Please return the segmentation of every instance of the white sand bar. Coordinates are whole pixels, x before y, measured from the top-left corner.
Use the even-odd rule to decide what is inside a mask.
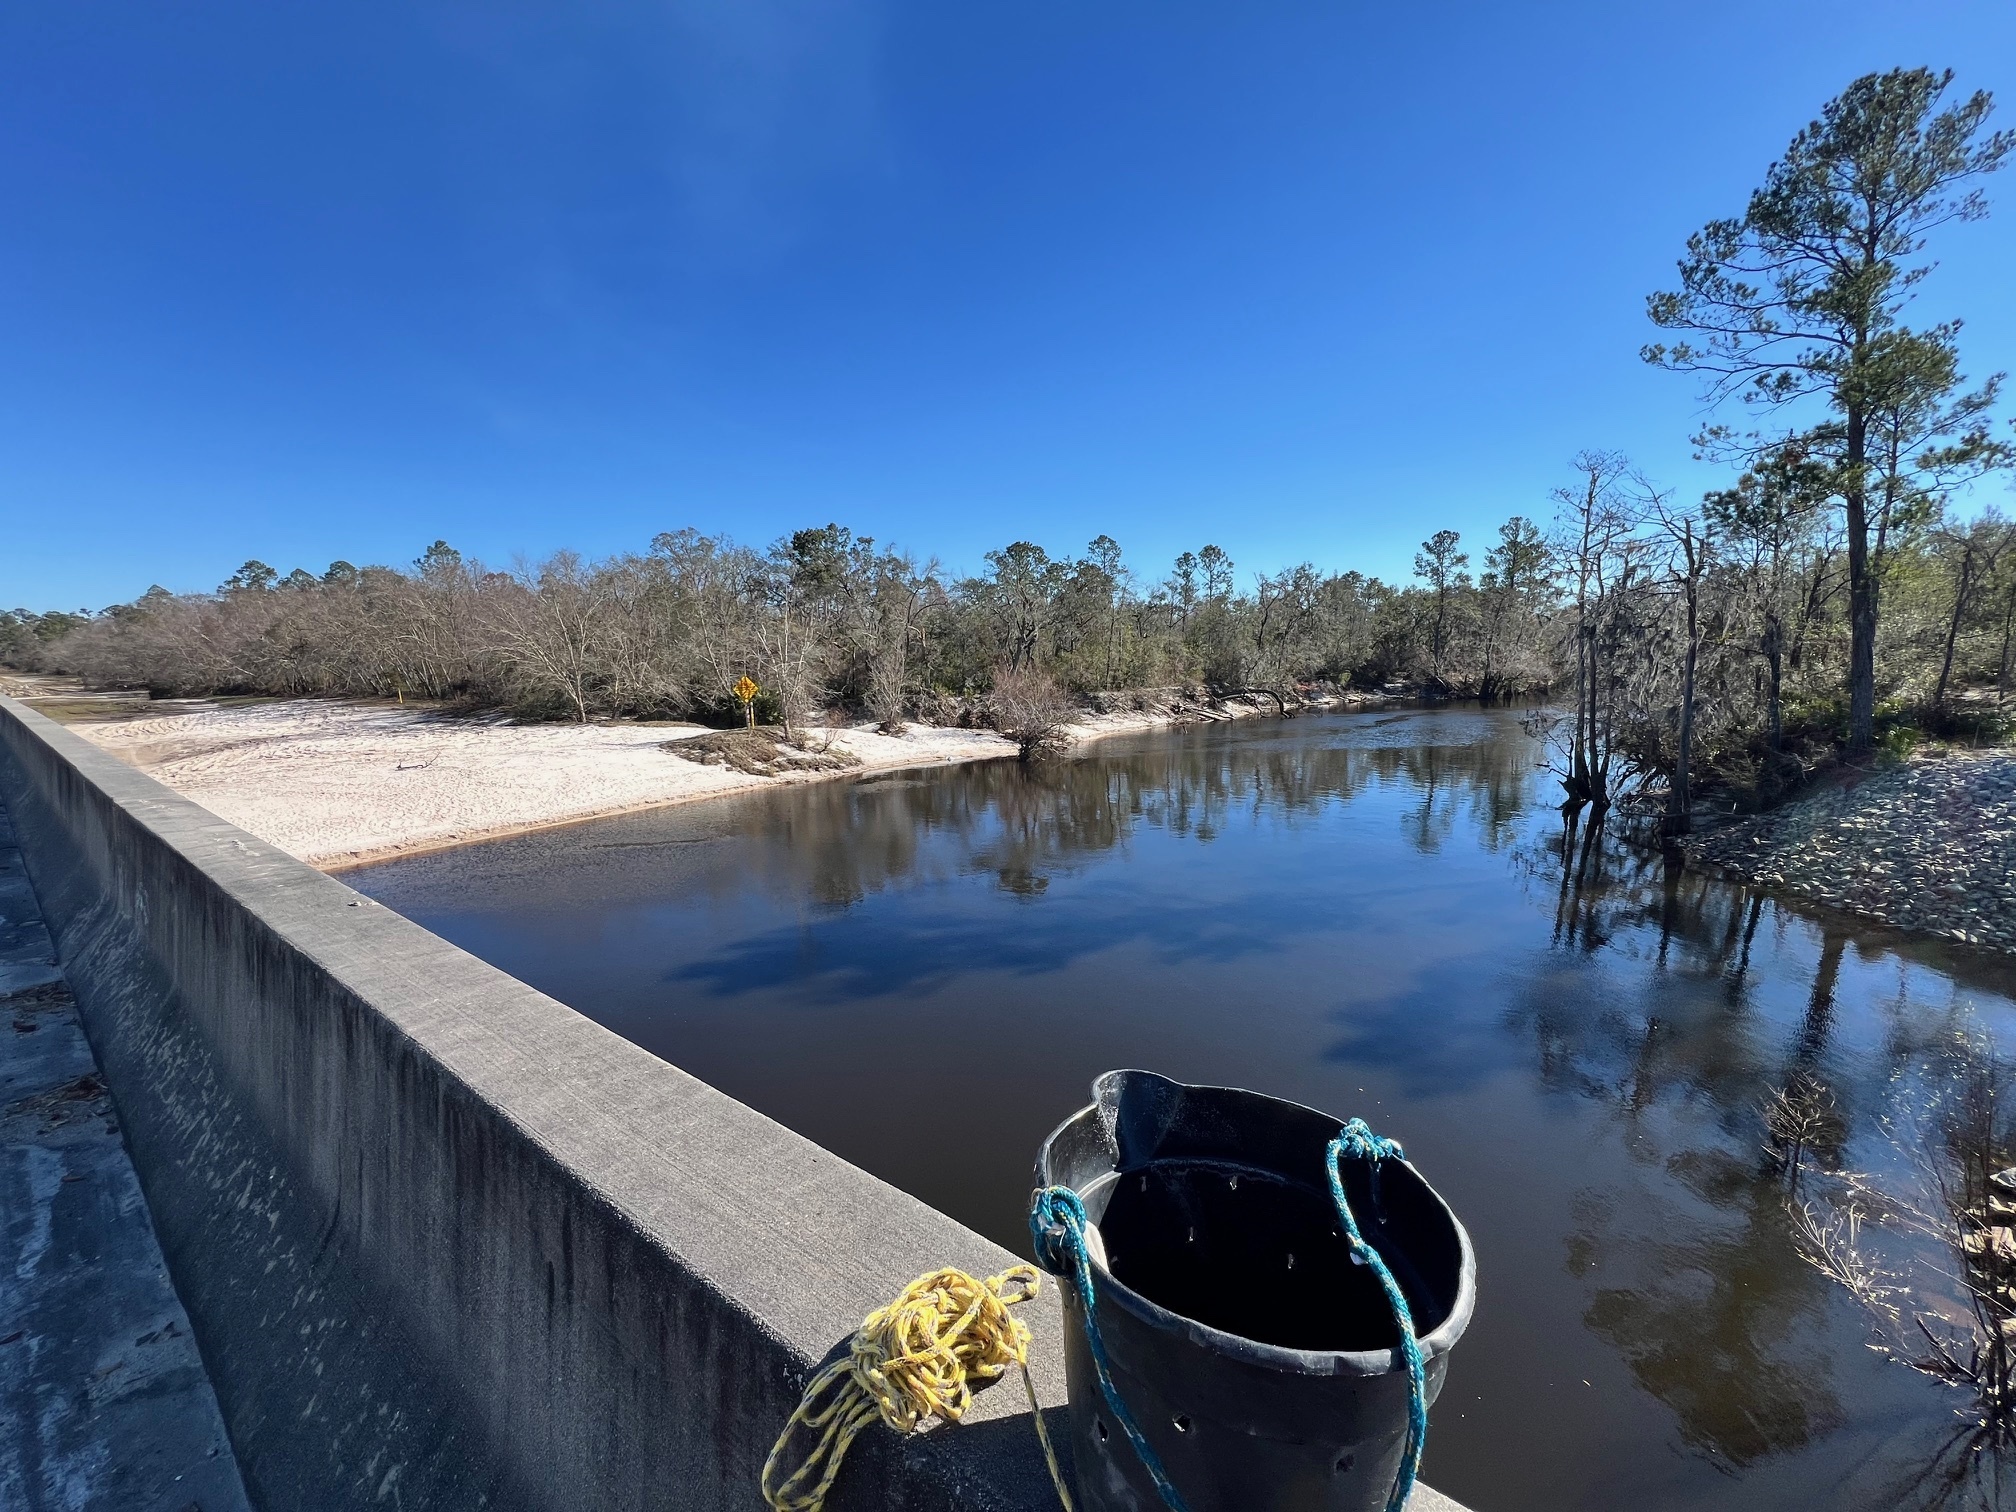
[[[757,777],[688,761],[658,748],[663,742],[706,733],[698,726],[513,724],[500,719],[453,718],[397,708],[326,701],[295,701],[228,707],[200,707],[164,717],[76,724],[75,731],[232,823],[325,870],[557,824],[817,777]],[[866,725],[837,731],[833,743],[872,770],[1010,756],[1014,745],[990,731],[911,726],[902,737],[881,735]]]

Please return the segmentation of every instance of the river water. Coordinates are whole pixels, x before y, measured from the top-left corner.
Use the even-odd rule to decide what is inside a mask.
[[[1872,1352],[1858,1307],[1798,1257],[1760,1109],[1777,1087],[1824,1084],[1839,1112],[1825,1140],[1834,1163],[1880,1164],[1914,1052],[1957,1035],[2006,1036],[2016,971],[1996,960],[1926,946],[1663,865],[1656,855],[1567,835],[1537,749],[1509,712],[1449,707],[1253,720],[1108,739],[1075,759],[1028,771],[1007,761],[789,788],[538,833],[347,873],[350,884],[1020,1252],[1032,1152],[1103,1069],[1140,1065],[1184,1080],[1246,1086],[1367,1120],[1399,1141],[1468,1225],[1480,1259],[1480,1302],[1433,1418],[1425,1478],[1482,1512],[1886,1508],[1927,1502],[1921,1472],[1952,1432],[1965,1397]]]

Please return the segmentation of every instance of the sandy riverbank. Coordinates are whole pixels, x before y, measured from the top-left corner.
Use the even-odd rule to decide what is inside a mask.
[[[125,705],[110,719],[65,705],[74,731],[229,821],[325,871],[542,828],[769,786],[872,771],[1002,758],[1014,754],[1014,745],[992,731],[911,724],[901,736],[883,735],[866,723],[837,730],[831,744],[860,762],[845,773],[796,773],[766,778],[685,760],[659,748],[664,742],[707,734],[699,725],[531,725],[337,701],[303,700],[229,705]],[[1166,708],[1090,715],[1070,731],[1080,742],[1173,722]],[[1258,710],[1232,704],[1209,711],[1210,718],[1235,717]],[[22,687],[12,691],[48,696],[50,689]]]
[[[814,773],[761,778],[685,760],[659,748],[665,742],[704,734],[702,727],[681,725],[525,725],[321,700],[205,708],[160,717],[74,723],[73,730],[234,824],[325,870],[539,828],[783,783],[817,780]],[[865,727],[839,731],[832,744],[860,760],[854,772],[1012,756],[1014,745],[992,732],[917,726],[894,738]]]
[[[1990,750],[1923,756],[1825,790],[1768,814],[1702,834],[1686,844],[1689,860],[1888,925],[2001,950],[2016,950],[2016,751]]]

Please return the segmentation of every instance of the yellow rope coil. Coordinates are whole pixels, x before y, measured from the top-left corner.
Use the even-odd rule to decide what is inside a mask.
[[[971,1405],[974,1385],[998,1379],[1011,1365],[1020,1367],[1039,1438],[1066,1512],[1072,1508],[1028,1375],[1029,1328],[1007,1310],[1038,1295],[1041,1277],[1034,1267],[1022,1264],[983,1281],[949,1267],[920,1276],[888,1305],[868,1315],[854,1335],[848,1353],[813,1377],[764,1466],[761,1489],[775,1512],[819,1512],[854,1438],[878,1417],[898,1432],[913,1432],[934,1415],[957,1424]],[[816,1435],[816,1442],[787,1476],[783,1472],[799,1435]]]

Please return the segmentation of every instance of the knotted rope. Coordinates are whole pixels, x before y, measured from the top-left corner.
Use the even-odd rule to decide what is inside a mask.
[[[1029,1329],[1007,1309],[1037,1295],[1041,1283],[1037,1269],[1023,1264],[981,1281],[955,1268],[931,1272],[910,1283],[891,1304],[868,1315],[854,1335],[847,1354],[815,1374],[767,1459],[761,1479],[765,1501],[777,1512],[820,1512],[854,1438],[878,1417],[899,1433],[913,1432],[933,1416],[957,1423],[971,1405],[974,1385],[999,1378],[1012,1364],[1020,1369],[1037,1434],[1065,1512],[1073,1508],[1028,1372]],[[1344,1191],[1340,1163],[1345,1157],[1370,1162],[1376,1204],[1380,1162],[1405,1158],[1401,1146],[1353,1118],[1326,1148],[1325,1167],[1330,1191],[1355,1263],[1371,1267],[1393,1312],[1410,1385],[1407,1442],[1386,1512],[1403,1512],[1415,1485],[1427,1428],[1424,1363],[1407,1299],[1383,1258],[1363,1237]],[[1054,1185],[1036,1192],[1029,1219],[1035,1250],[1044,1267],[1072,1279],[1081,1302],[1088,1349],[1104,1401],[1171,1512],[1189,1510],[1113,1381],[1097,1317],[1095,1285],[1086,1235],[1089,1220],[1077,1192]],[[818,1435],[811,1448],[786,1475],[787,1456],[801,1433]]]
[[[1020,1368],[1037,1434],[1066,1512],[1072,1508],[1028,1372],[1029,1329],[1007,1309],[1037,1296],[1042,1281],[1035,1267],[1022,1264],[983,1281],[949,1267],[918,1277],[890,1304],[868,1315],[852,1338],[847,1355],[829,1364],[812,1379],[764,1465],[761,1490],[775,1512],[819,1512],[854,1438],[878,1417],[899,1433],[914,1432],[932,1416],[958,1423],[972,1403],[974,1385],[998,1379],[1012,1365]],[[800,1432],[818,1437],[790,1474],[783,1473]]]
[[[1400,1347],[1409,1377],[1409,1414],[1406,1446],[1388,1505],[1388,1512],[1403,1512],[1414,1487],[1427,1430],[1424,1364],[1408,1302],[1386,1262],[1361,1234],[1342,1185],[1340,1160],[1347,1157],[1371,1162],[1374,1199],[1376,1205],[1380,1161],[1405,1158],[1399,1143],[1375,1134],[1362,1119],[1351,1119],[1326,1149],[1325,1166],[1333,1202],[1342,1221],[1354,1261],[1369,1266],[1385,1292],[1400,1334]]]

